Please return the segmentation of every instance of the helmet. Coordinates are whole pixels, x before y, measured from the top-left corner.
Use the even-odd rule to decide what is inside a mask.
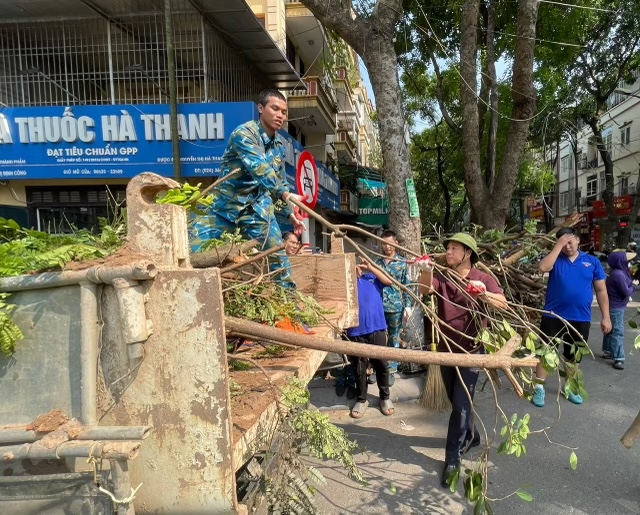
[[[457,233],[445,239],[443,243],[444,243],[445,249],[449,242],[457,242],[463,245],[472,251],[471,259],[471,263],[474,264],[479,261],[478,253],[478,249],[477,244],[474,238],[470,235],[466,233]]]

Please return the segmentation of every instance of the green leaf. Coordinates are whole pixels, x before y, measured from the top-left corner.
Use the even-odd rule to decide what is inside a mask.
[[[628,323],[628,324],[631,328],[636,329],[638,328],[638,324],[633,320],[629,320]]]
[[[572,451],[570,457],[570,465],[571,469],[575,471],[577,468],[578,459],[577,456],[574,451]]]
[[[640,349],[640,335],[638,335],[634,340],[634,348],[639,349]]]
[[[533,499],[532,495],[528,492],[521,490],[517,490],[516,493],[520,499],[526,502],[531,502]]]
[[[456,469],[451,475],[449,478],[450,484],[450,492],[455,493],[457,489],[459,480],[460,473],[460,469]]]

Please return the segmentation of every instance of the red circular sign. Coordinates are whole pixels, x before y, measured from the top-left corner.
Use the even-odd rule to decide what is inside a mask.
[[[319,187],[318,173],[313,155],[309,151],[305,150],[299,155],[296,170],[296,182],[299,195],[305,197],[304,204],[313,210],[317,202]]]

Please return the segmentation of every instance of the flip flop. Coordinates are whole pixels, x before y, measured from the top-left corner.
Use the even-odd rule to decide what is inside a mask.
[[[353,407],[351,411],[350,416],[355,419],[357,419],[362,418],[368,406],[368,401],[362,402],[358,401]]]
[[[390,399],[380,400],[380,409],[383,415],[388,416],[390,416],[394,414],[395,410],[392,402]]]

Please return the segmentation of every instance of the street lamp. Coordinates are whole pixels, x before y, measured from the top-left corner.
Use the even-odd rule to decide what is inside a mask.
[[[79,98],[72,93],[60,84],[51,78],[36,67],[30,67],[32,68],[23,69],[18,72],[19,75],[24,76],[35,75],[40,76],[63,91],[68,95],[77,101],[81,102]]]
[[[616,88],[615,90],[614,88],[614,93],[617,93],[622,95],[634,97],[640,99],[640,95],[637,94],[638,90],[634,91],[621,88]]]

